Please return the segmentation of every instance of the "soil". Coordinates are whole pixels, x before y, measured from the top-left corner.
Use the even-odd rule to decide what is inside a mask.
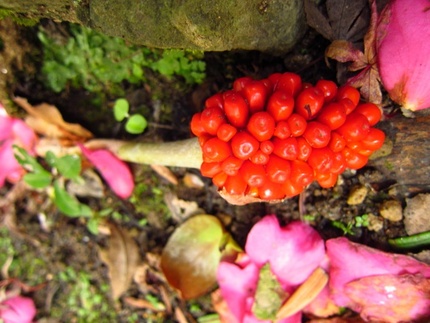
[[[3,264],[2,278],[6,279],[6,274],[32,286],[43,284],[40,289],[30,291],[38,310],[37,318],[42,322],[182,322],[195,322],[197,318],[214,312],[208,296],[189,302],[181,301],[164,280],[157,265],[157,260],[169,236],[183,219],[180,211],[172,217],[172,200],[176,197],[189,203],[193,202],[205,213],[220,217],[241,247],[252,225],[266,214],[276,214],[284,224],[294,219],[307,219],[326,239],[346,234],[350,239],[383,250],[394,251],[387,242],[387,238],[406,235],[402,218],[395,221],[380,217],[380,209],[385,200],[397,200],[403,208],[407,198],[427,190],[427,186],[420,184],[419,189],[399,193],[393,190],[397,181],[396,177],[387,178],[382,162],[356,171],[347,171],[333,189],[322,189],[316,184],[312,184],[301,198],[297,197],[279,204],[260,203],[243,206],[230,205],[220,197],[209,180],[201,177],[197,171],[175,168],[170,169],[178,180],[177,186],[156,174],[148,166],[132,165],[138,187],[133,200],[120,200],[104,186],[104,198],[86,197],[82,200],[96,210],[111,208],[124,216],[108,219],[117,227],[127,231],[138,244],[140,256],[144,261],[145,280],[139,284],[135,280],[121,298],[114,302],[108,287],[109,274],[105,263],[101,261],[99,249],[110,244],[105,234],[94,235],[89,232],[84,219],[70,218],[60,214],[44,193],[31,191],[18,194],[13,205],[2,205],[3,228],[0,232],[0,249],[4,255],[13,253],[14,265],[9,268]],[[274,72],[290,71],[299,73],[306,82],[314,83],[320,78],[336,80],[335,66],[327,66],[322,57],[328,41],[310,30],[292,52],[281,58],[258,52],[206,53],[207,79],[199,86],[187,87],[177,82],[153,76],[151,85],[140,88],[128,87],[126,96],[133,106],[149,106],[152,125],[139,140],[166,141],[186,138],[190,135],[187,124],[194,112],[200,110],[203,100],[215,92],[229,88],[235,78],[245,75],[262,78]],[[98,137],[117,138],[131,138],[106,110],[87,109],[92,99],[91,94],[79,89],[72,89],[56,94],[44,88],[33,73],[34,63],[40,59],[40,49],[35,36],[36,27],[22,27],[3,19],[0,30],[0,37],[3,41],[2,55],[8,75],[0,85],[0,99],[7,100],[12,95],[24,96],[32,103],[48,102],[58,107],[67,121],[80,123]],[[191,174],[202,180],[203,186],[191,186],[183,180]],[[363,215],[368,215],[370,224],[347,226]],[[148,299],[148,294],[157,298],[164,306],[160,311]],[[0,196],[5,197],[13,188],[10,184],[0,189]],[[86,307],[84,302],[96,296],[101,300]],[[154,101],[154,93],[170,93]],[[76,286],[79,282],[89,282],[77,291]],[[394,114],[403,119],[401,113],[395,109]],[[332,223],[343,223],[343,230]],[[97,313],[94,318],[84,310]],[[69,302],[74,296],[79,304]],[[392,105],[385,111],[392,114]],[[82,311],[79,315],[76,308]]]

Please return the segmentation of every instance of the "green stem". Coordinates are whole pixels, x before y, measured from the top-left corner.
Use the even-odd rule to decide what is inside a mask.
[[[389,244],[397,248],[405,249],[409,249],[426,246],[426,245],[430,245],[430,231],[420,233],[416,234],[405,237],[401,237],[388,240]]]
[[[117,151],[117,156],[121,159],[125,161],[143,164],[152,164],[170,166],[192,168],[200,168],[202,161],[202,152],[197,138],[183,140],[172,142],[148,143],[138,142],[126,142],[119,147]]]

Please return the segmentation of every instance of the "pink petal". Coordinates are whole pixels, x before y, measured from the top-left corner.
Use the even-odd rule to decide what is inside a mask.
[[[79,145],[85,157],[95,166],[116,195],[122,198],[127,198],[131,196],[134,188],[134,181],[130,170],[127,164],[120,160],[108,150],[96,150],[92,151],[86,148],[82,145]]]
[[[36,314],[36,309],[33,300],[29,298],[20,296],[16,296],[6,300],[1,303],[0,312],[0,318],[6,323],[28,323],[32,322],[34,317]]]
[[[362,318],[367,321],[390,322],[400,322],[423,321],[430,318],[430,279],[424,277],[420,275],[407,275],[381,275],[365,277],[348,283],[345,290],[350,299],[355,302],[355,310],[359,312]]]
[[[332,291],[333,299],[338,306],[353,308],[354,304],[347,295],[345,289],[347,283],[367,276],[392,274],[396,275],[409,274],[420,274],[426,277],[430,277],[430,266],[420,262],[411,257],[403,255],[386,253],[366,246],[351,242],[342,236],[341,238],[331,239],[326,242],[327,254],[330,260],[330,287]]]
[[[269,260],[273,272],[281,283],[288,286],[301,284],[323,260],[325,255],[324,242],[316,231],[310,226],[300,221],[296,221],[291,223],[285,227],[281,228],[275,215],[271,215],[265,217],[252,228],[248,236],[245,249],[250,258],[259,266],[264,265]]]
[[[243,267],[242,268],[235,264],[222,261],[218,267],[217,274],[217,278],[221,293],[230,310],[239,323],[243,322],[245,314],[252,305],[255,291],[259,276],[259,270],[257,266],[250,262]]]
[[[33,130],[23,121],[19,119],[13,118],[13,122],[12,127],[13,135],[15,140],[15,144],[16,144],[22,147],[28,151],[29,153],[34,154],[34,147],[36,143],[37,139],[37,137]]]
[[[8,138],[12,137],[12,126],[13,122],[12,119],[6,116],[0,115],[0,142]]]
[[[430,62],[428,58],[430,54],[430,30],[429,26],[430,20],[430,4],[428,0],[416,0],[412,2],[403,0],[393,0],[384,10],[381,14],[377,29],[377,44],[378,66],[382,82],[393,100],[410,110],[418,110],[430,107]]]
[[[20,180],[23,175],[24,175],[25,171],[15,158],[12,147],[14,143],[12,139],[7,139],[9,140],[4,141],[0,148],[0,165],[1,163],[0,172],[0,187],[3,187],[6,179],[11,182],[14,183]]]

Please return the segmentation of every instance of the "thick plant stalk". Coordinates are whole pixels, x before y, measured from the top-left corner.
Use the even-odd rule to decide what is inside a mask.
[[[202,161],[202,152],[197,138],[192,138],[184,140],[172,142],[149,143],[137,142],[124,142],[119,147],[116,153],[119,158],[125,161],[143,164],[152,164],[170,166],[192,168],[200,168]]]

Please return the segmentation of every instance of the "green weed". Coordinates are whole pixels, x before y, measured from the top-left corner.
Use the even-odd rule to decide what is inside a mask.
[[[205,77],[205,64],[201,59],[203,53],[195,51],[171,50],[152,50],[143,46],[128,45],[123,39],[104,35],[86,27],[70,24],[70,37],[63,44],[49,37],[41,28],[37,35],[43,46],[44,54],[42,69],[43,79],[46,86],[56,92],[62,92],[68,85],[78,88],[82,87],[90,92],[97,93],[102,92],[115,94],[120,97],[122,93],[122,82],[126,81],[132,84],[140,84],[145,81],[145,69],[149,69],[159,73],[169,78],[176,76],[183,77],[187,84],[201,83]]]

